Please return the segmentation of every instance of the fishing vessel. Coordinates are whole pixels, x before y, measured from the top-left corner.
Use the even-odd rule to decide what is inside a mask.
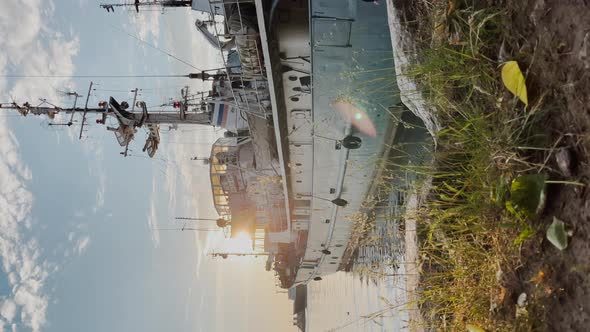
[[[395,137],[403,108],[397,92],[385,4],[378,1],[341,0],[239,0],[135,1],[100,5],[109,12],[126,8],[140,13],[145,9],[191,8],[207,15],[208,19],[195,21],[195,26],[210,45],[219,50],[223,68],[185,75],[189,79],[210,80],[211,90],[191,96],[187,87],[171,105],[173,110],[151,110],[150,106],[134,97],[130,104],[108,97],[96,107],[78,107],[57,107],[52,105],[2,104],[1,108],[13,109],[23,114],[45,115],[57,119],[52,125],[79,125],[81,136],[88,117],[92,115],[98,124],[113,132],[125,155],[138,130],[144,128],[148,134],[143,150],[152,158],[160,145],[159,126],[185,124],[216,126],[226,130],[225,135],[213,144],[209,156],[195,159],[205,161],[209,166],[213,201],[218,215],[218,227],[229,227],[233,237],[245,234],[253,240],[255,249],[268,255],[267,269],[275,271],[282,288],[297,287],[342,269],[351,255],[349,243],[355,219],[369,208],[367,203],[375,194],[385,158]],[[114,119],[117,126],[107,126],[107,119]]]

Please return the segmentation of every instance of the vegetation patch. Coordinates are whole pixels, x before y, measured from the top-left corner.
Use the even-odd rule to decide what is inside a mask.
[[[548,226],[539,221],[545,206],[547,184],[555,182],[571,186],[583,185],[572,181],[555,181],[552,177],[559,173],[548,165],[548,159],[555,151],[555,140],[547,134],[545,126],[552,107],[543,93],[527,94],[527,66],[519,66],[518,58],[506,50],[523,36],[506,29],[511,18],[507,9],[476,1],[439,1],[428,4],[417,33],[421,37],[418,63],[409,72],[420,86],[427,100],[436,110],[443,129],[438,135],[433,167],[428,171],[433,178],[431,194],[419,212],[418,220],[421,264],[420,306],[429,328],[452,331],[463,330],[480,331],[537,330],[544,329],[550,301],[558,288],[546,275],[545,269],[539,268],[529,280],[523,280],[521,269],[528,259],[527,249],[542,242]],[[563,224],[557,224],[559,245],[565,249]]]

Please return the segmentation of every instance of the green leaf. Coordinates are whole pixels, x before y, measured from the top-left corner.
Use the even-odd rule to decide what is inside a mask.
[[[521,214],[527,217],[534,217],[543,210],[545,204],[546,194],[545,196],[547,175],[543,174],[531,174],[529,175],[523,175],[518,177],[512,181],[510,189],[511,198],[506,203],[506,207],[508,211],[520,217]]]
[[[546,237],[554,246],[560,250],[566,249],[568,244],[567,234],[564,226],[564,222],[555,217],[554,216],[553,222],[548,228],[546,233]]]
[[[466,324],[466,330],[469,332],[484,332],[486,331],[482,328],[478,326],[471,324]]]
[[[507,89],[516,96],[526,105],[528,105],[528,99],[526,86],[524,77],[516,61],[508,61],[503,65],[501,73],[502,80]]]
[[[515,245],[518,245],[527,240],[531,238],[535,235],[535,230],[528,225],[526,225],[525,229],[522,230],[518,237],[514,242]]]
[[[490,195],[491,197],[491,201],[501,207],[504,202],[505,204],[505,200],[509,191],[509,183],[504,176],[501,176],[499,180],[496,184],[495,186],[492,186]]]

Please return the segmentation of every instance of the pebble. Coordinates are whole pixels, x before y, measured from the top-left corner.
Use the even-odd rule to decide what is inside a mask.
[[[556,153],[555,157],[557,165],[560,170],[564,176],[568,177],[572,176],[575,166],[575,162],[573,154],[570,149],[566,148],[562,148]]]

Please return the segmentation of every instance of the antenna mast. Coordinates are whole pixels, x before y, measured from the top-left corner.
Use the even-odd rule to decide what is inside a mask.
[[[92,87],[93,83],[91,80],[89,87],[87,96],[85,104],[84,113],[83,111],[82,121],[80,129],[79,139],[82,139],[83,130],[85,123],[86,117],[88,110],[88,104]],[[72,117],[73,119],[73,115],[72,113]]]
[[[146,1],[134,0],[133,2],[127,3],[119,3],[105,4],[101,4],[100,7],[104,9],[108,12],[114,12],[116,7],[134,7],[137,13],[140,11],[140,7],[160,7],[164,8],[169,7],[175,8],[182,7],[191,7],[192,3],[192,0],[164,0],[160,1],[156,0],[150,1]]]
[[[249,252],[245,253],[235,252],[212,252],[208,254],[208,255],[212,257],[221,257],[224,259],[228,258],[230,256],[252,256],[256,257],[261,256],[267,256],[271,255],[267,252]]]

